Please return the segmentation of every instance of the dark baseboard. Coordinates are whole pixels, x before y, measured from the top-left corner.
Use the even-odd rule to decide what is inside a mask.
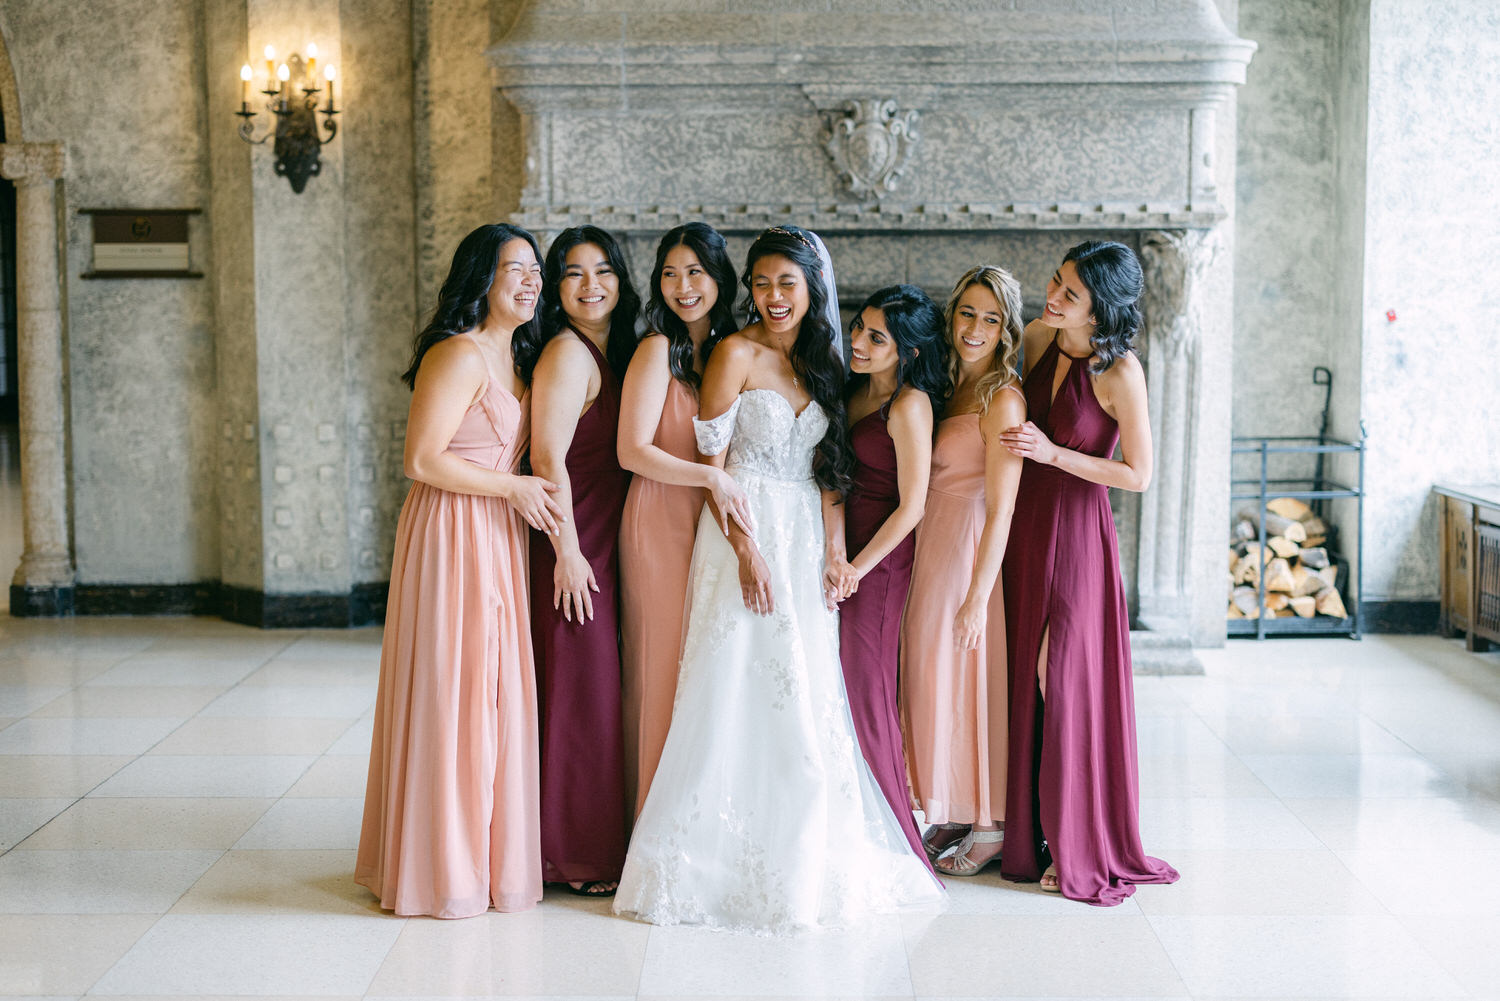
[[[16,617],[53,617],[77,615],[216,615],[230,621],[262,628],[349,628],[381,623],[384,619],[388,586],[386,582],[356,584],[345,594],[273,594],[211,582],[192,584],[166,585],[88,584],[64,588],[11,588],[11,614]]]
[[[1408,634],[1430,634],[1438,632],[1439,610],[1439,601],[1365,601],[1361,604],[1362,630],[1367,633]]]
[[[51,617],[70,616],[75,613],[75,588],[71,586],[53,587],[29,587],[13,584],[10,588],[10,614],[14,617]]]

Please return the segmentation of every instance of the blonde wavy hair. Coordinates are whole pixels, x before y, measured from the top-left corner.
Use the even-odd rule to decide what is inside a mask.
[[[955,349],[949,357],[949,373],[956,388],[959,380],[959,362],[954,324],[957,306],[964,292],[972,286],[981,285],[993,294],[1001,306],[1003,315],[1001,338],[989,369],[980,379],[975,389],[981,415],[987,412],[994,394],[1005,385],[1019,381],[1016,373],[1023,339],[1022,301],[1019,283],[1011,273],[995,265],[978,265],[966,272],[957,282],[944,309],[950,341]]]

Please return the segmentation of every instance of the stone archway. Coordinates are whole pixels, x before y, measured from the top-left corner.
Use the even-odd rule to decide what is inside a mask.
[[[8,52],[0,35],[0,114],[4,114],[9,141],[0,144],[0,175],[15,182],[17,223],[16,272],[19,372],[19,402],[24,546],[22,560],[11,581],[11,613],[18,616],[71,614],[74,578],[67,496],[62,304],[62,276],[57,224],[56,183],[64,174],[67,158],[63,144],[27,142],[21,116],[19,94]]]

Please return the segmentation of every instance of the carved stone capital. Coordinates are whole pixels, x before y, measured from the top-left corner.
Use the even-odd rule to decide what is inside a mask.
[[[66,169],[66,149],[62,143],[0,143],[0,175],[19,184],[38,183],[49,183],[61,177]]]
[[[1146,328],[1148,353],[1158,346],[1164,349],[1167,357],[1178,358],[1198,341],[1202,324],[1198,315],[1198,299],[1203,278],[1222,248],[1222,240],[1216,230],[1157,230],[1144,233],[1141,240],[1141,259],[1146,278],[1142,304]]]

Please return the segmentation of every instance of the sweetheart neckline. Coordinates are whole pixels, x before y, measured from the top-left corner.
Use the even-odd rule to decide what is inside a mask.
[[[817,403],[816,399],[810,399],[799,413],[795,407],[786,397],[772,389],[760,387],[741,391],[741,396],[751,393],[767,393],[782,401],[792,413],[794,422],[799,420],[811,410]]]

